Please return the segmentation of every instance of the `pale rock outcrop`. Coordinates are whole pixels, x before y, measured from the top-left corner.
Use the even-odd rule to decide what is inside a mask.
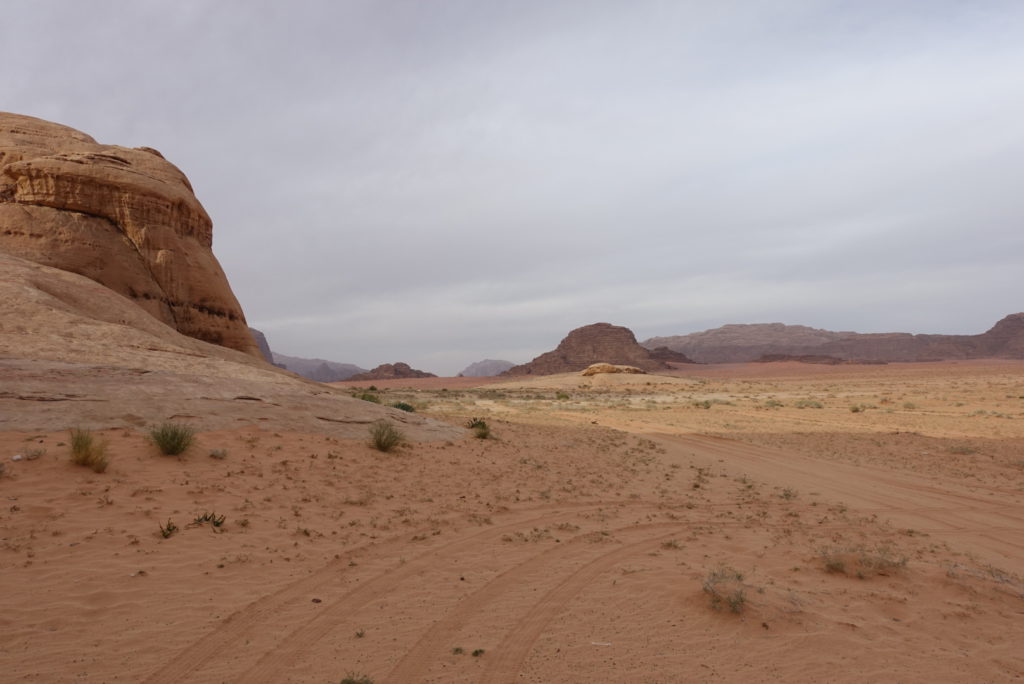
[[[647,374],[644,370],[633,366],[604,363],[594,363],[582,371],[580,375],[585,377],[603,374]]]
[[[184,174],[154,149],[98,144],[93,138],[72,128],[26,116],[0,112],[0,251],[47,266],[83,275],[128,298],[158,320],[190,337],[232,348],[262,359],[241,309],[212,250],[212,223]]]

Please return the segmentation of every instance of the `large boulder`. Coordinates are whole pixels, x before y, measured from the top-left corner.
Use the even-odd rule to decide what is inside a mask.
[[[98,144],[93,138],[75,129],[27,116],[0,112],[0,251],[47,266],[83,275],[132,300],[150,315],[183,334],[262,358],[240,307],[212,250],[212,223],[184,174],[154,149]]]

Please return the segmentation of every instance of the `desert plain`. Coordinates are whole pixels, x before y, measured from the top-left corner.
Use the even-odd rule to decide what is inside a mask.
[[[659,682],[999,682],[1024,677],[1024,362],[978,360],[953,362],[823,366],[797,363],[690,365],[663,374],[427,379],[338,384],[328,390],[411,404],[430,429],[409,424],[406,443],[387,454],[368,445],[366,423],[340,432],[315,429],[296,412],[260,422],[258,396],[234,396],[235,427],[212,428],[197,412],[175,420],[200,428],[194,445],[179,457],[161,455],[141,424],[94,430],[107,444],[110,466],[101,474],[69,463],[69,431],[83,402],[19,401],[66,409],[67,425],[58,429],[59,414],[47,413],[48,430],[1,432],[0,525],[0,679],[13,682]],[[488,423],[486,440],[464,426],[474,417]],[[221,526],[196,521],[208,513],[224,517]],[[179,529],[166,538],[160,533],[170,520]]]

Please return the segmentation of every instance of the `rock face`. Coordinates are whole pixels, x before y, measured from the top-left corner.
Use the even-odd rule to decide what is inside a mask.
[[[606,323],[597,323],[572,330],[561,342],[556,349],[539,356],[529,363],[514,367],[501,374],[510,376],[531,375],[544,375],[580,371],[595,363],[633,366],[648,371],[669,370],[669,360],[679,363],[691,362],[685,355],[667,350],[655,354],[638,344],[633,333],[627,328]]]
[[[847,361],[874,362],[901,362],[988,358],[1024,358],[1024,312],[1008,315],[986,332],[978,335],[936,335],[901,333],[862,334],[853,332],[837,332],[780,324],[731,325],[685,336],[651,338],[643,343],[646,347],[663,346],[684,353],[700,362],[713,363],[749,362],[768,356],[826,356]]]
[[[335,362],[317,358],[313,359],[289,356],[272,352],[275,364],[283,367],[303,377],[320,382],[334,382],[346,380],[359,373],[367,373],[367,369],[351,364]]]
[[[22,115],[0,113],[0,251],[41,264],[82,275],[128,298],[159,321],[190,337],[235,349],[262,358],[224,274],[212,251],[212,223],[183,173],[154,149],[100,145],[88,135],[71,128]]]
[[[398,362],[394,364],[383,364],[367,372],[352,376],[347,380],[354,381],[379,380],[398,379],[419,378],[438,377],[434,374],[411,368],[408,364]]]
[[[515,364],[511,362],[502,360],[485,359],[471,364],[458,375],[466,377],[489,377],[496,376],[513,367]]]

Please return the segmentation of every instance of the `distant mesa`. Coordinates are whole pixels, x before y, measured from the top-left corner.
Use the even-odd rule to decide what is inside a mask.
[[[646,348],[664,347],[683,353],[701,363],[733,363],[754,361],[766,356],[784,355],[793,357],[826,356],[846,361],[869,362],[912,362],[990,358],[1024,359],[1024,313],[1016,313],[1004,317],[985,333],[974,335],[939,335],[933,334],[836,332],[780,323],[739,325],[733,324],[688,335],[652,338],[642,343]]]
[[[561,342],[555,350],[541,355],[528,363],[513,367],[501,374],[506,376],[545,375],[581,371],[595,363],[631,366],[650,372],[671,369],[670,363],[693,363],[686,355],[669,349],[649,350],[638,344],[633,333],[627,328],[606,323],[597,323],[572,330]]]
[[[471,364],[458,375],[465,377],[488,377],[497,376],[516,365],[510,361],[500,360],[486,359]]]
[[[93,138],[75,129],[23,115],[0,113],[0,250],[12,256],[84,276],[128,298],[159,321],[186,335],[262,358],[241,309],[212,250],[212,223],[184,174],[153,149],[98,144]]]
[[[316,358],[306,358],[289,356],[272,351],[275,364],[306,378],[320,382],[336,382],[350,379],[354,375],[367,372],[367,369],[348,363],[343,363]]]
[[[753,362],[758,363],[793,362],[810,364],[829,365],[868,364],[880,365],[884,365],[889,362],[883,361],[857,360],[847,360],[832,356],[824,355],[800,355],[778,354],[765,354]]]
[[[585,377],[603,374],[646,374],[646,371],[633,366],[621,365],[617,365],[606,363],[596,363],[589,366],[579,374]]]
[[[397,362],[393,364],[383,364],[367,372],[359,373],[348,378],[349,381],[384,380],[395,379],[424,378],[438,377],[434,374],[411,368],[407,363]]]

